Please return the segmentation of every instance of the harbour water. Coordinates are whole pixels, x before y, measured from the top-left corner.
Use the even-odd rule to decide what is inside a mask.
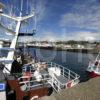
[[[50,62],[54,62],[68,68],[69,69],[75,72],[80,75],[80,80],[83,81],[87,81],[88,79],[88,75],[86,71],[86,69],[88,66],[89,62],[92,58],[93,61],[97,55],[98,54],[92,54],[77,52],[72,52],[62,51],[50,50],[35,48],[29,48],[25,50],[29,51],[32,55],[33,57],[36,56],[37,58],[37,60],[42,61]],[[0,52],[3,56],[3,54],[5,55],[8,53],[4,51],[3,51],[1,52]]]
[[[82,81],[87,81],[88,79],[88,75],[86,71],[86,69],[88,66],[89,62],[91,59],[95,59],[96,54],[87,54],[79,52],[78,53],[63,51],[48,50],[43,49],[31,48],[27,49],[30,51],[28,52],[31,52],[34,57],[34,54],[37,56],[38,60],[52,62],[50,61],[54,62],[59,63],[57,64],[63,65],[63,66],[68,68],[77,73],[81,76],[80,79]],[[33,52],[36,51],[35,53]]]

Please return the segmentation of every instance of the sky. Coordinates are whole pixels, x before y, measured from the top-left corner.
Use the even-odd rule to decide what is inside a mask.
[[[35,22],[34,17],[26,22],[26,25],[25,22],[21,30],[22,32],[26,31],[26,30],[30,32],[34,29],[36,28],[36,35],[33,37],[37,40],[45,40],[54,41],[59,40],[63,41],[72,40],[84,40],[89,41],[100,40],[100,0],[23,0],[23,7],[22,5],[23,11],[22,10],[23,16],[27,14],[27,13],[30,14],[35,8],[36,16],[36,25],[34,24]],[[19,12],[21,9],[21,0],[0,0],[0,2],[4,3],[6,6],[4,10],[5,13],[11,14],[15,16],[19,16]],[[6,20],[2,18],[3,23],[6,25],[7,23],[11,23],[7,18]],[[4,36],[4,32],[2,35],[0,35],[2,37]]]

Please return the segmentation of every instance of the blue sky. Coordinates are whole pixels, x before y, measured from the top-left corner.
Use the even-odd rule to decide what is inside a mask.
[[[23,14],[24,16],[27,12],[28,10],[28,13],[31,13],[34,8],[36,8],[37,18],[37,32],[35,36],[35,39],[42,40],[49,40],[53,41],[58,40],[79,40],[99,40],[100,36],[100,0],[28,0],[28,2],[27,4],[27,0],[23,0],[25,1],[23,7]],[[20,8],[21,2],[21,0],[0,0],[0,2],[4,3],[6,6],[5,12],[8,13],[10,12],[12,7],[12,12],[17,16],[19,15],[18,11],[20,11],[21,7]],[[27,29],[29,32],[30,30],[32,31],[34,27],[34,18],[30,19],[32,20],[28,20],[29,24],[29,26]],[[25,27],[25,24],[21,31],[25,31],[27,24]],[[28,4],[28,6],[26,5]]]

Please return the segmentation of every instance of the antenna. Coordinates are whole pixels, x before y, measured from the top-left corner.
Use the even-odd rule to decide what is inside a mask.
[[[23,0],[21,0],[21,7],[20,18],[22,16],[22,12],[23,6]]]
[[[11,5],[10,16],[13,12],[13,5]]]
[[[26,13],[28,16],[28,0],[27,1],[27,9]]]
[[[34,20],[34,28],[33,33],[35,33],[37,28],[37,17],[36,13],[35,13]],[[36,0],[35,1],[35,6],[34,9],[35,7],[35,12],[36,12]]]
[[[37,16],[35,14],[34,23],[34,27],[35,25],[34,30],[36,30],[37,26],[37,19],[36,18]]]

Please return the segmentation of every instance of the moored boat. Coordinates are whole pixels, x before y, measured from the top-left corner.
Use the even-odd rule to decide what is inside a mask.
[[[16,17],[7,15],[2,12],[1,15],[1,16],[6,17],[15,21],[16,21],[17,24],[16,25],[15,32],[12,32],[13,34],[14,35],[9,48],[2,48],[4,51],[4,49],[9,51],[8,52],[7,57],[0,59],[0,63],[2,63],[3,67],[2,66],[2,71],[5,78],[5,82],[4,84],[6,89],[3,89],[4,92],[5,90],[5,94],[7,97],[7,99],[10,98],[10,100],[12,99],[12,96],[10,95],[14,95],[15,96],[13,100],[26,100],[26,98],[31,100],[35,100],[41,97],[46,95],[50,95],[52,92],[53,89],[55,92],[59,92],[62,89],[70,88],[75,85],[79,83],[79,78],[80,76],[74,72],[62,66],[52,62],[35,62],[34,59],[31,58],[31,61],[29,58],[30,58],[28,55],[20,55],[17,57],[15,54],[16,49],[16,45],[18,41],[19,32],[21,27],[21,22],[34,16],[35,13],[33,13],[27,16],[21,16],[22,14],[22,12],[20,12],[20,17]],[[6,100],[6,96],[5,99],[3,100]],[[13,69],[14,71],[11,70]],[[5,29],[7,29],[6,27]]]
[[[95,60],[96,61],[90,62],[89,61],[89,65],[86,71],[88,72],[89,76],[93,78],[99,76],[100,76],[100,51]]]

